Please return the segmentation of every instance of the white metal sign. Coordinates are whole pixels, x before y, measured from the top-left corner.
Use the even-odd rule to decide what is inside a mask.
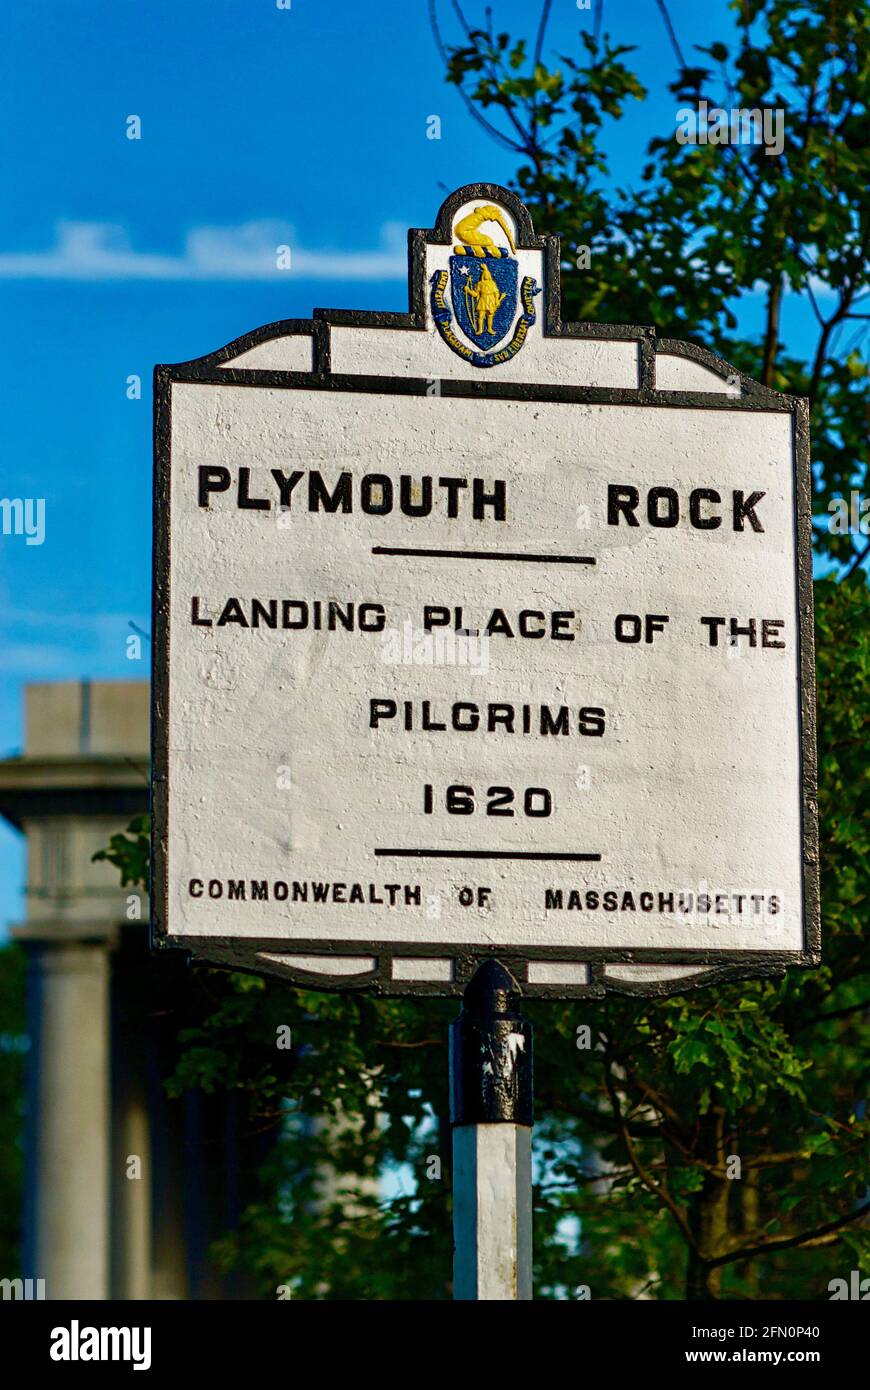
[[[156,369],[154,898],[157,938],[205,955],[321,985],[432,993],[459,992],[478,958],[497,952],[530,992],[565,996],[611,989],[656,992],[818,960],[808,450],[804,403],[759,387],[701,348],[657,339],[652,329],[560,324],[556,239],[535,237],[526,208],[504,189],[484,184],[459,190],[444,203],[434,231],[410,233],[410,313],[331,312],[268,326],[199,361]]]

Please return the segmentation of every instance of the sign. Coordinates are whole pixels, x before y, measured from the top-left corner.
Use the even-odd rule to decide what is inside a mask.
[[[323,311],[256,330],[205,358],[156,370],[154,840],[155,941],[316,986],[457,994],[480,959],[496,953],[530,994],[660,993],[819,961],[809,474],[806,402],[762,388],[701,347],[659,339],[651,328],[560,322],[558,240],[535,235],[527,209],[504,188],[475,184],[448,197],[432,230],[409,233],[410,312]]]

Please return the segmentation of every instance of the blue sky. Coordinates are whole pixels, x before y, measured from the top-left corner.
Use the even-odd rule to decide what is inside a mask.
[[[196,357],[266,321],[309,314],[315,306],[405,308],[405,228],[430,225],[446,191],[470,181],[509,182],[516,162],[471,120],[454,90],[445,85],[424,0],[292,0],[289,10],[265,0],[32,0],[5,8],[0,23],[5,79],[0,99],[0,152],[5,173],[0,211],[2,496],[46,499],[46,542],[28,547],[22,537],[0,537],[0,757],[21,749],[22,684],[28,680],[145,678],[147,670],[125,656],[130,621],[150,631],[151,373],[154,363]],[[633,62],[651,92],[607,138],[612,170],[621,185],[637,178],[649,137],[673,129],[672,50],[655,0],[606,1],[604,27],[637,50]],[[732,24],[725,1],[672,0],[669,7],[683,50],[727,36]],[[22,840],[0,825],[0,925],[21,918]],[[549,54],[578,50],[577,34],[594,20],[572,0],[554,0]],[[492,0],[496,26],[519,36],[537,19],[533,0]],[[446,39],[460,34],[449,0],[438,1]],[[292,270],[275,269],[274,247],[285,242],[292,247]],[[441,116],[441,140],[426,139],[427,117]],[[142,377],[142,399],[127,399],[127,378]],[[141,118],[141,140],[127,139],[129,116]],[[484,4],[466,0],[467,17],[481,19]],[[797,317],[791,321],[797,348],[805,329]]]

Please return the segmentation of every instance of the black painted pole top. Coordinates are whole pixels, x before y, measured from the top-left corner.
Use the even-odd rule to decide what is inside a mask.
[[[516,980],[498,960],[490,958],[479,967],[464,990],[462,1012],[450,1028],[451,1122],[454,1126],[487,1123],[509,1123],[529,1126],[533,1125],[533,1083],[532,1026],[521,1014],[521,990]]]

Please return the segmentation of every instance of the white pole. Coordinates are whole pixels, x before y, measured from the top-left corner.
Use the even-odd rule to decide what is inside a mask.
[[[453,1156],[454,1300],[530,1300],[532,1296],[532,1222],[531,1145],[533,1097],[532,1028],[519,1011],[520,989],[511,975],[497,960],[489,960],[480,967],[465,990],[462,1013],[451,1027],[450,1046]]]

